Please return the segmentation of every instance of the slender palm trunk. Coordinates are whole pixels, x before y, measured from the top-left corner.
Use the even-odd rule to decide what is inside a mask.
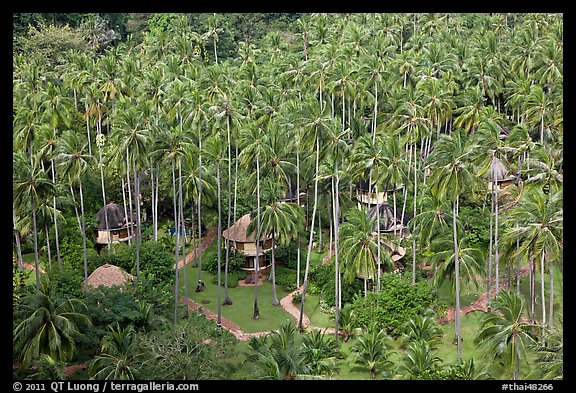
[[[299,138],[296,143],[296,162],[297,178],[296,180],[297,184],[296,189],[297,187],[297,201],[299,207],[300,205],[300,166],[299,161],[300,163],[299,156]],[[301,237],[298,233],[297,246],[297,283],[296,287],[298,292],[300,286],[300,275],[301,253]]]
[[[174,227],[176,231],[175,251],[175,266],[174,268],[175,272],[174,295],[174,323],[176,323],[178,319],[178,297],[179,271],[178,267],[179,261],[179,234],[180,230],[179,225],[179,217],[177,213],[176,181],[175,176],[174,162],[172,162],[172,176],[173,200],[174,222]],[[188,307],[188,305],[185,306]]]
[[[201,211],[202,177],[202,157],[201,153],[202,149],[202,143],[200,131],[198,137],[199,147],[199,151],[200,153],[198,157],[199,161],[198,175],[199,175],[198,189],[197,208],[198,232],[198,245],[199,255],[198,278],[197,288],[196,286],[195,292],[201,292],[204,286],[201,279],[202,269],[202,257],[203,253],[202,246],[201,221]]]
[[[516,259],[517,264],[516,271],[516,292],[519,296],[520,292],[520,284],[521,272],[520,259],[522,259],[518,256]],[[520,240],[521,239],[517,238],[516,247],[517,252],[519,248],[519,246]]]
[[[52,270],[52,266],[51,249],[49,235],[48,227],[47,222],[45,222],[44,227],[46,242],[47,250],[47,254],[49,266],[49,270],[51,271]]]
[[[109,227],[109,223],[107,211],[106,205],[107,207],[106,199],[104,179],[103,171],[102,156],[101,148],[98,143],[99,157],[99,162],[101,182],[104,211],[105,226],[107,234],[107,244],[108,250],[110,253],[111,245],[111,235]]]
[[[495,223],[494,234],[495,238],[494,242],[495,264],[495,278],[494,276],[495,284],[495,295],[497,296],[499,289],[500,276],[499,271],[499,260],[498,237],[498,215],[499,217],[498,210],[499,205],[498,196],[498,191],[496,188],[495,199]]]
[[[380,225],[380,206],[379,195],[378,182],[376,182],[375,190],[376,192],[376,198],[377,208],[376,212],[377,224],[377,293],[380,293],[380,286],[381,282],[380,278],[381,272],[381,253],[380,230],[381,232]]]
[[[228,197],[227,228],[230,228],[231,220],[231,210],[230,212],[231,204],[231,144],[230,125],[229,116],[227,119],[228,147]],[[228,305],[232,303],[229,296],[228,281],[228,270],[230,249],[230,245],[229,236],[226,239],[226,248],[225,271],[224,284],[225,288],[224,305]]]
[[[488,271],[487,284],[487,300],[489,306],[492,298],[492,291],[491,293],[492,285],[492,273],[493,265],[492,267],[493,249],[493,226],[494,204],[494,182],[492,179],[491,184],[491,191],[490,189],[491,197],[491,205],[489,225],[489,237],[490,235],[489,244]]]
[[[220,172],[220,161],[221,160],[217,159],[216,164],[217,176],[217,180],[218,216],[217,255],[217,294],[218,298],[217,311],[217,320],[216,324],[219,329],[221,325],[221,264],[222,242],[222,235],[221,212],[221,195]]]
[[[279,301],[277,297],[276,283],[275,270],[275,245],[276,247],[275,238],[275,234],[273,230],[272,235],[272,244],[271,257],[272,261],[271,268],[272,290],[273,299],[272,304],[273,306],[277,306],[279,305]]]
[[[89,153],[90,157],[92,155],[91,150],[91,140],[90,133],[89,120],[89,116],[86,116],[86,123],[88,142]],[[85,107],[86,114],[88,111],[88,105],[86,102]],[[86,97],[87,99],[87,96]]]
[[[19,266],[20,271],[23,272],[24,270],[22,255],[21,248],[20,236],[20,232],[16,229],[16,215],[14,207],[13,208],[13,222],[14,236],[15,238],[17,255]]]
[[[336,173],[336,186],[334,183],[334,178],[332,178],[333,215],[335,236],[334,234],[334,249],[335,271],[335,338],[336,344],[338,341],[339,319],[339,272],[338,249],[339,224],[338,219],[338,184],[337,165],[335,169]]]
[[[32,209],[33,231],[34,251],[35,265],[36,287],[38,290],[40,287],[39,264],[38,249],[37,229],[36,222],[36,209],[35,204],[32,200]]]
[[[553,317],[554,295],[553,273],[553,262],[550,258],[548,265],[549,264],[549,298],[549,306],[548,327],[550,329],[552,329],[553,321]]]
[[[155,202],[153,206],[155,213],[156,220],[154,225],[155,241],[156,242],[157,242],[158,232],[158,210],[159,190],[159,164],[157,161],[156,166],[156,184],[155,188],[156,188],[155,194],[156,194],[155,198]]]
[[[415,233],[416,231],[416,214],[417,205],[416,207],[417,199],[417,167],[416,146],[414,146],[414,199],[413,204],[414,225],[413,227]],[[416,277],[416,257],[417,251],[416,246],[416,237],[417,236],[413,235],[413,253],[412,276],[412,285],[416,284],[415,283]]]
[[[457,236],[456,223],[457,211],[456,207],[458,202],[458,195],[453,207],[453,236],[455,252],[455,287],[456,296],[455,323],[458,357],[459,361],[462,357],[461,330],[460,321],[460,285],[459,278],[460,280],[459,271],[459,253]]]
[[[79,178],[79,190],[80,198],[81,216],[82,226],[81,230],[83,242],[83,255],[84,277],[84,289],[86,290],[88,286],[87,283],[88,276],[87,271],[88,271],[87,262],[87,256],[86,235],[86,231],[85,216],[84,212],[83,193],[82,184]]]
[[[184,218],[184,211],[182,182],[181,167],[181,157],[179,157],[178,164],[179,177],[178,181],[179,193],[179,215],[180,227],[178,227],[178,231],[182,230],[182,236],[181,241],[182,245],[183,271],[183,286],[184,302],[186,306],[184,310],[184,316],[187,317],[188,315],[188,306],[187,308],[188,300],[187,273],[186,262],[186,252],[185,248],[186,240],[186,230]]]
[[[82,226],[75,198],[75,194],[73,189],[70,175],[68,175],[69,184],[69,188],[71,193],[72,198],[75,212],[75,215],[77,220],[79,231],[79,233],[82,233]]]
[[[531,322],[534,323],[535,321],[535,290],[536,292],[535,283],[536,265],[535,256],[531,254],[530,259],[530,267],[531,265],[530,272],[530,314]]]
[[[304,311],[306,289],[308,282],[308,276],[312,247],[313,235],[314,221],[316,213],[317,207],[318,183],[319,152],[319,137],[317,134],[316,139],[316,147],[315,170],[314,202],[313,208],[312,219],[310,230],[310,234],[306,262],[302,295],[300,307],[300,313],[298,325],[298,329],[302,329],[302,323]]]
[[[134,182],[136,217],[137,224],[136,231],[136,272],[137,280],[140,280],[140,253],[141,231],[141,227],[140,204],[140,186],[139,175],[136,169],[136,163],[134,159]]]
[[[53,216],[55,232],[55,243],[58,263],[59,267],[59,271],[62,272],[62,264],[60,251],[59,244],[59,236],[57,216],[56,203],[56,197],[57,196],[53,195],[53,207],[54,209]],[[56,181],[54,165],[54,161],[55,160],[51,159],[51,164],[52,180],[55,185]]]
[[[545,289],[545,271],[544,273],[545,266],[544,262],[545,258],[544,248],[541,253],[541,267],[540,265],[541,273],[541,293],[542,315],[541,327],[542,329],[541,343],[543,347],[545,344],[545,336],[546,316],[546,312]]]
[[[131,233],[130,229],[130,225],[128,222],[128,215],[126,201],[126,197],[125,186],[124,177],[122,174],[121,179],[122,193],[124,214],[126,221],[128,236],[128,241],[129,245],[131,241],[130,238],[130,233]]]
[[[254,298],[253,315],[253,319],[259,319],[258,296],[258,287],[259,265],[260,241],[260,174],[260,170],[259,157],[256,158],[257,170],[257,230],[255,238],[256,246],[256,252],[254,266]]]
[[[129,159],[129,155],[128,148],[126,148],[126,169],[127,167],[126,174],[127,178],[128,194],[129,205],[130,215],[130,222],[132,223],[133,212],[132,201],[132,196],[130,183],[131,183],[129,174],[131,169],[130,166]],[[134,236],[135,238],[134,229],[135,229],[134,225],[130,225],[129,228],[129,244],[131,244],[131,240]]]
[[[154,208],[155,204],[155,200],[156,196],[154,190],[154,173],[153,164],[151,161],[150,165],[150,169],[151,191],[151,209],[152,219],[153,231],[154,241],[156,244],[157,240],[157,235],[156,216]]]

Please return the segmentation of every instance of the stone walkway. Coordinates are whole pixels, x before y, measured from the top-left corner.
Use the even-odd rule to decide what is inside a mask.
[[[488,312],[487,303],[487,292],[483,292],[478,298],[475,302],[467,306],[461,308],[460,315],[464,315],[470,312],[475,311],[479,311]],[[447,323],[454,320],[456,313],[454,308],[449,308],[445,317],[440,318],[436,321],[441,324]],[[520,277],[522,278],[529,274],[530,266],[526,265],[528,266],[523,266],[520,270]],[[505,288],[509,280],[501,277],[500,282],[501,288]],[[484,277],[472,277],[476,280],[485,279]],[[495,288],[492,288],[491,292],[493,298],[495,293]]]

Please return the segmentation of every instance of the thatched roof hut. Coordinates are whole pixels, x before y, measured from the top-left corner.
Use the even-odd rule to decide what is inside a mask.
[[[251,221],[250,214],[246,214],[239,219],[238,219],[236,223],[232,225],[227,229],[222,232],[222,237],[231,241],[235,241],[239,243],[255,243],[255,237],[256,229],[249,235],[247,233],[247,229]],[[260,239],[260,242],[264,240],[263,235]]]
[[[125,285],[129,281],[133,281],[133,276],[123,270],[117,266],[106,263],[94,270],[87,280],[87,285],[91,287],[97,288],[101,285],[108,287]]]
[[[408,223],[411,218],[408,214],[404,213],[404,219],[402,222],[402,209],[398,207],[396,209],[396,218],[394,218],[394,206],[387,202],[381,202],[380,205],[376,205],[372,207],[368,210],[368,214],[371,218],[375,219],[377,218],[378,210],[379,208],[379,213],[380,227],[381,231],[392,232],[395,230],[400,231],[404,228],[406,228]]]
[[[123,207],[117,204],[110,203],[101,209],[96,213],[97,219],[97,228],[101,230],[106,230],[105,211],[107,216],[108,222],[108,226],[110,230],[115,229],[119,229],[125,227],[128,223],[132,223],[135,221],[134,218],[126,220]]]

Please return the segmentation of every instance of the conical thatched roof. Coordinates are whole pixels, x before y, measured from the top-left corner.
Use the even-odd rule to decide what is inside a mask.
[[[123,227],[127,224],[124,215],[124,208],[121,206],[113,203],[109,203],[95,214],[97,215],[98,229],[102,230],[106,230],[105,209],[107,216],[109,229],[118,229]],[[133,222],[135,220],[128,220],[129,222]]]
[[[498,158],[494,156],[491,163],[487,173],[488,180],[492,181],[493,177],[497,182],[507,180],[509,180],[514,177],[510,172],[503,162]]]
[[[379,204],[381,205],[373,206],[368,210],[368,214],[371,218],[376,219],[377,217],[378,207],[380,210],[380,229],[384,231],[394,231],[395,225],[397,230],[401,230],[402,228],[407,226],[407,224],[411,217],[409,217],[405,212],[403,224],[401,220],[402,216],[401,213],[402,209],[397,206],[396,209],[396,221],[394,218],[394,206],[387,202],[383,202]]]
[[[236,224],[227,229],[222,232],[222,237],[223,237],[232,241],[236,240],[236,242],[247,243],[255,243],[255,237],[256,229],[249,235],[247,235],[247,228],[251,221],[249,213],[237,220]],[[261,237],[260,240],[263,241],[265,237]]]
[[[117,266],[106,263],[94,270],[87,280],[87,285],[96,288],[102,285],[107,287],[111,287],[117,285],[124,285],[129,281],[133,281],[133,276],[123,270]]]

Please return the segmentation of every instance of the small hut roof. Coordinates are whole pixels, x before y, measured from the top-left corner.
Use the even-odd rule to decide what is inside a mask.
[[[106,211],[108,222],[108,229],[118,229],[124,227],[127,223],[125,219],[124,212],[124,208],[118,204],[110,203],[101,209],[96,213],[97,217],[97,228],[101,230],[106,230],[105,211]],[[127,220],[130,222],[134,222],[133,218],[132,220]]]
[[[510,172],[503,162],[498,158],[494,156],[491,163],[487,173],[488,179],[492,180],[493,175],[495,181],[501,181],[508,180],[514,177]]]
[[[107,263],[94,270],[87,280],[87,285],[96,288],[101,285],[108,287],[116,285],[123,285],[129,281],[133,281],[133,276],[123,270],[117,266]]]
[[[377,219],[378,209],[380,210],[380,229],[386,231],[393,231],[395,226],[397,226],[396,230],[406,226],[411,217],[406,214],[404,216],[404,222],[401,221],[401,208],[396,207],[396,220],[394,220],[394,206],[387,202],[383,202],[378,205],[371,207],[368,211],[369,216],[374,219]]]
[[[227,229],[222,232],[222,236],[227,239],[230,240],[243,243],[255,243],[255,236],[256,230],[249,235],[247,235],[247,228],[251,221],[249,213],[237,220],[236,224]],[[261,237],[260,240],[263,241],[265,237]]]

